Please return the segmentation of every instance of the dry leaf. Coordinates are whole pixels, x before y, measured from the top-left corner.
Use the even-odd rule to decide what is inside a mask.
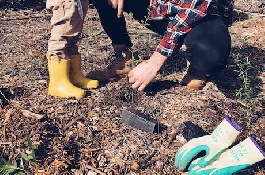
[[[215,98],[217,98],[217,95],[213,93],[210,95]]]
[[[5,124],[7,124],[9,122],[10,114],[11,116],[10,112],[7,112],[5,115],[4,125]]]
[[[139,169],[140,166],[139,166],[137,162],[133,161],[130,163],[130,165],[131,169],[135,171]]]
[[[33,52],[32,51],[28,51],[28,54],[32,56],[34,56]]]
[[[104,157],[110,158],[110,162],[113,163],[118,164],[116,165],[124,166],[125,162],[124,160],[120,158],[115,156],[107,151],[105,151],[104,155],[106,156]]]
[[[58,114],[62,114],[68,112],[64,110],[57,110],[56,113]]]
[[[50,175],[52,173],[48,172],[45,172],[45,170],[37,170],[39,171],[34,174],[35,175]]]
[[[67,101],[73,103],[78,103],[78,100],[75,100],[71,99]]]
[[[46,84],[47,82],[47,80],[39,80],[38,82],[41,84]]]
[[[74,174],[75,175],[83,175],[83,172],[81,170],[77,169],[71,169],[71,170]]]
[[[180,128],[175,129],[172,133],[171,131],[170,136],[168,142],[171,143],[176,136],[177,134],[180,130]]]
[[[42,119],[43,117],[43,115],[37,114],[34,113],[27,110],[21,110],[22,114],[26,117],[38,119]]]
[[[51,163],[51,164],[57,167],[62,166],[64,166],[66,168],[69,166],[65,163],[61,161],[57,160],[56,160]]]
[[[113,157],[115,158],[111,158],[110,162],[117,164],[117,165],[124,166],[125,162],[124,160],[118,157]]]
[[[98,151],[103,149],[101,148],[97,148],[93,149],[89,148],[83,148],[85,149],[80,149],[81,152],[87,152],[88,153]]]
[[[162,161],[158,161],[156,162],[157,170],[159,173],[162,172],[163,168],[164,165]]]
[[[14,94],[14,93],[13,89],[10,89],[10,92],[13,96]]]
[[[188,175],[188,172],[181,172],[181,175]]]
[[[91,170],[86,174],[89,175],[97,175],[97,173]]]

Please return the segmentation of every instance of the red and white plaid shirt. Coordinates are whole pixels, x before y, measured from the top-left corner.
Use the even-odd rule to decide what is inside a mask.
[[[163,38],[158,46],[156,51],[167,57],[177,52],[180,46],[179,43],[179,38],[189,32],[192,28],[191,24],[201,19],[207,15],[215,15],[223,17],[227,25],[230,25],[232,20],[233,0],[150,0],[150,17],[149,15],[150,20],[154,20],[167,19],[170,21],[166,30]]]

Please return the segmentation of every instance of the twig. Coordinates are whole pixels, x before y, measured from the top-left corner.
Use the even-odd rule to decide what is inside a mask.
[[[94,36],[101,35],[99,34],[104,33],[104,30],[103,29],[94,34],[91,34]]]
[[[249,14],[255,16],[265,17],[265,14],[258,13],[252,12],[248,12],[238,9],[234,9],[235,12],[239,12]]]
[[[69,128],[69,126],[73,125],[75,122],[82,118],[82,116],[78,116],[80,117],[75,118],[64,127],[63,130],[67,130],[65,129]]]
[[[0,142],[0,145],[12,145],[12,142]]]
[[[6,126],[4,124],[3,131],[3,137],[5,141],[6,139]]]
[[[3,92],[0,90],[0,95],[3,96],[6,101],[9,101],[5,96]]]
[[[128,29],[128,32],[131,33],[145,34],[155,34],[156,36],[156,33],[150,30],[145,29],[147,30],[140,30],[132,29]]]
[[[50,14],[43,15],[39,14],[40,15],[31,16],[27,16],[12,18],[1,18],[2,21],[19,20],[21,20],[33,18],[41,18],[42,17],[53,16]]]
[[[170,144],[176,136],[177,134],[180,130],[180,128],[178,128],[174,131],[173,132],[170,136],[168,142],[168,147]]]
[[[87,169],[93,170],[95,172],[101,175],[107,175],[105,173],[89,165],[85,165]]]
[[[38,114],[36,114],[28,110],[21,110],[22,113],[25,117],[39,119],[41,119],[45,116]]]
[[[92,152],[93,152],[101,150],[103,150],[103,148],[96,148],[94,149],[88,148],[84,149],[82,149],[79,151],[84,152],[89,152],[87,153]]]
[[[156,152],[156,148],[155,150],[154,148],[150,155],[143,160],[140,161],[141,163],[146,164],[148,160],[149,161],[155,154]]]

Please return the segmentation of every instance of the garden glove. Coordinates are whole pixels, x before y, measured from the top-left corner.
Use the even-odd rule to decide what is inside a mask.
[[[261,148],[254,139],[250,136],[248,138],[236,145],[232,147],[232,148],[225,151],[213,162],[209,165],[204,168],[202,168],[198,166],[194,167],[189,173],[189,175],[230,175],[240,170],[248,167],[253,164],[262,160],[265,158],[265,152],[263,152]],[[193,165],[189,166],[192,167]]]
[[[222,153],[224,149],[228,148],[234,141],[241,131],[241,127],[235,122],[234,121],[229,119],[227,115],[225,117],[219,126],[215,129],[211,135],[208,135],[192,139],[183,146],[180,149],[176,154],[175,159],[175,165],[180,171],[184,171],[187,167],[191,160],[195,158],[200,152],[205,151],[206,155],[198,159],[198,164],[200,167],[204,167],[209,164],[213,161]]]

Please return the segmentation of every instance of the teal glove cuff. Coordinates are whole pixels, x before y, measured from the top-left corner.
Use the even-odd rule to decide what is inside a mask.
[[[213,162],[209,165],[204,168],[202,168],[198,166],[194,167],[190,172],[189,175],[230,175],[240,170],[248,167],[253,164],[262,160],[265,158],[265,154],[264,152],[257,143],[250,135],[249,137],[240,143],[236,145],[230,149],[225,151]]]

